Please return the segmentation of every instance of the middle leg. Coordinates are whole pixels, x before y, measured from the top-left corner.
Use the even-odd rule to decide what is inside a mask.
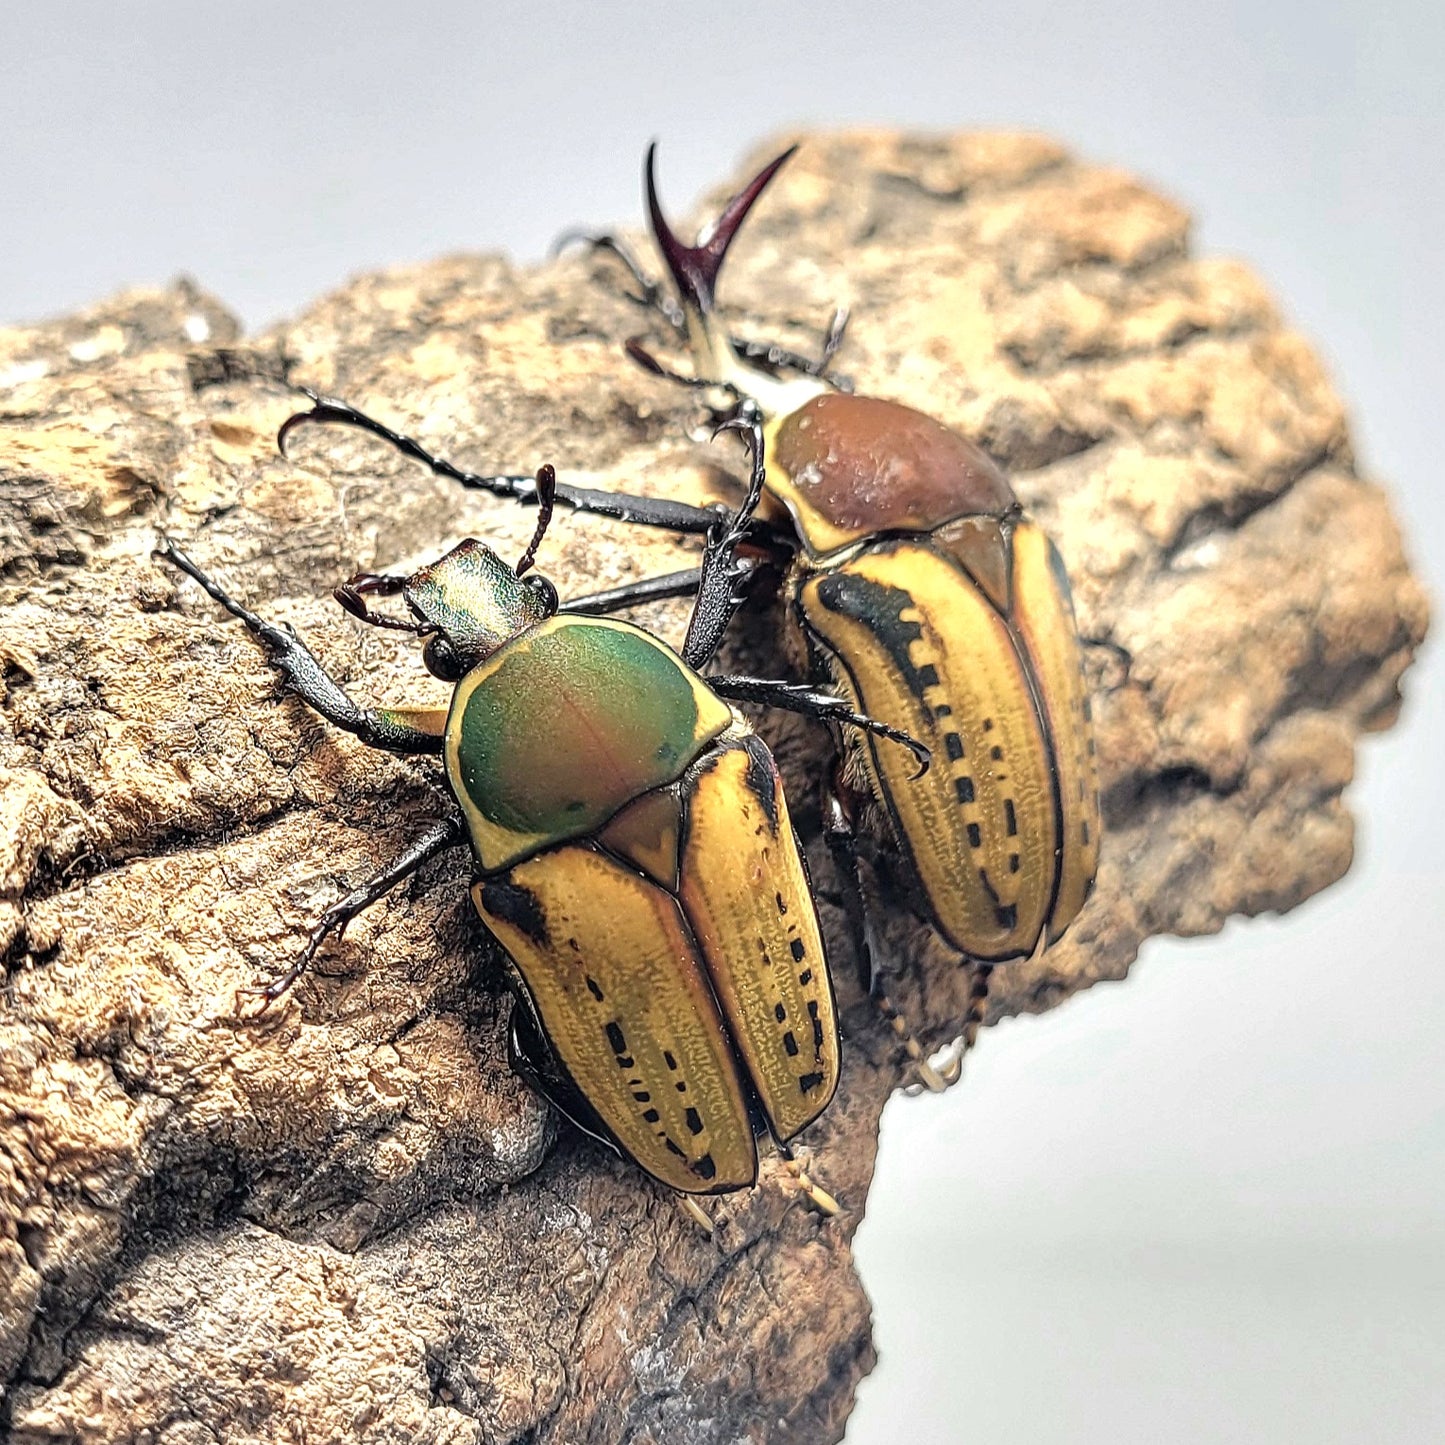
[[[436,821],[400,855],[325,911],[312,929],[300,954],[283,975],[268,984],[244,988],[241,992],[262,998],[261,1013],[287,992],[311,965],[325,940],[333,934],[339,939],[352,920],[383,897],[389,891],[441,853],[465,841],[465,827],[459,815]]]

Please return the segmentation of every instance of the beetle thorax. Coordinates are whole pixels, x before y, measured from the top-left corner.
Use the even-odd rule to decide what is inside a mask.
[[[678,778],[706,743],[732,724],[733,713],[672,650],[640,629],[618,620],[560,616],[546,620],[503,646],[457,685],[447,725],[444,758],[450,783],[465,817],[482,868],[493,871],[559,840],[591,833],[633,799]]]
[[[1013,490],[1002,470],[977,445],[923,413],[892,401],[832,392],[812,398],[769,428],[769,490],[789,508],[808,552],[819,557],[873,536],[888,533],[927,533],[956,518],[972,515],[1001,517],[1016,503]]]

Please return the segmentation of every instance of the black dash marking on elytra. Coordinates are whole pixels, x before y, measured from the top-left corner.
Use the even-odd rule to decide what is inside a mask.
[[[803,1094],[807,1094],[821,1085],[824,1081],[824,1075],[818,1072],[814,1072],[800,1076],[799,1081],[800,1090]]]
[[[790,1030],[783,1035],[783,1043],[786,1053],[791,1057],[797,1056],[799,1049],[794,1033]]]
[[[659,1112],[654,1108],[650,1108],[644,1111],[642,1117],[645,1122],[652,1124],[659,1122],[660,1118]]]
[[[1088,820],[1081,821],[1081,841],[1083,845],[1087,846],[1090,842],[1091,835]]]
[[[615,1019],[604,1025],[609,1044],[615,1054],[620,1055],[625,1053],[627,1046],[625,1036],[620,1026]]]
[[[907,591],[854,574],[844,572],[826,575],[819,581],[816,594],[822,605],[830,611],[862,624],[882,645],[910,695],[922,701],[924,690],[939,685],[938,673],[931,664],[915,665],[910,654],[910,647],[924,638],[920,623],[903,618],[903,612],[914,607],[914,600]],[[951,715],[948,705],[942,704],[932,710],[935,718]]]
[[[671,1071],[675,1071],[678,1067],[674,1055],[668,1050],[664,1050],[664,1059],[667,1066]]]
[[[798,977],[798,984],[805,987],[812,981],[813,974],[811,969],[805,969]]]
[[[775,1005],[774,1013],[775,1019],[778,1023],[782,1023],[786,1021],[787,1015],[786,1009],[783,1003],[780,1002]]]
[[[1017,816],[1014,802],[1011,797],[1004,800],[1007,836],[1017,836],[1018,832]]]
[[[503,878],[487,879],[481,886],[481,899],[486,910],[514,926],[534,943],[544,948],[549,946],[550,940],[545,911],[537,895],[521,885]]]
[[[955,785],[956,797],[959,804],[969,804],[975,800],[975,789],[973,780],[971,776],[955,777]]]
[[[684,1093],[688,1090],[685,1081],[678,1081],[675,1086],[677,1093]]]
[[[664,1141],[669,1151],[678,1157],[685,1160],[686,1156],[684,1152],[674,1141],[666,1137]]]
[[[585,982],[588,989],[596,1001],[603,1001],[604,994],[601,988],[591,976],[585,976]]]
[[[786,915],[788,911],[788,906],[781,893],[775,893],[776,904],[780,915]]]
[[[1009,859],[1009,871],[1016,874],[1020,869],[1020,855],[1017,853],[1011,853]]]
[[[984,719],[983,725],[984,731],[991,731],[994,726],[994,720],[990,717]]]
[[[1018,908],[1017,903],[997,906],[995,910],[997,921],[1000,927],[1006,930],[1012,930],[1017,926]]]
[[[690,1132],[694,1135],[700,1134],[704,1127],[700,1116],[695,1108],[689,1107],[685,1112],[685,1121]]]
[[[792,957],[795,962],[801,962],[805,956],[806,952],[805,946],[801,939],[795,938],[790,941],[790,950]]]
[[[644,1090],[633,1090],[632,1096],[636,1102],[643,1103],[651,1103],[651,1098],[650,1093]]]
[[[982,842],[980,825],[976,822],[972,822],[967,825],[967,834],[970,846],[975,849],[980,847]]]
[[[1003,748],[999,745],[993,745],[990,749],[990,756],[993,761],[1000,761],[1003,757]]]
[[[778,826],[777,778],[767,746],[756,736],[750,735],[743,740],[742,746],[747,758],[745,774],[745,783],[748,790],[760,803],[771,827],[775,833]]]
[[[964,745],[960,735],[956,732],[948,732],[944,739],[946,752],[949,759],[955,761],[962,759],[965,754]]]
[[[813,1026],[814,1044],[816,1051],[821,1051],[824,1039],[824,1032],[819,1013],[818,1000],[809,1000],[807,1006],[809,1015]]]
[[[993,904],[997,906],[1000,902],[1000,897],[988,877],[986,869],[980,868],[979,875],[982,886]]]
[[[712,1180],[716,1175],[716,1165],[710,1153],[697,1160],[691,1167],[698,1176],[705,1180]]]

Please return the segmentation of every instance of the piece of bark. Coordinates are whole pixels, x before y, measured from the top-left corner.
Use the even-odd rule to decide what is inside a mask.
[[[358,627],[326,598],[354,570],[400,570],[473,533],[520,553],[532,513],[445,485],[355,432],[307,430],[281,460],[273,436],[294,403],[264,376],[286,374],[364,405],[478,470],[530,471],[551,460],[565,478],[689,497],[729,495],[735,454],[697,439],[694,398],[630,366],[619,342],[642,330],[659,349],[671,339],[627,302],[607,261],[575,254],[535,270],[473,255],[359,279],[271,334],[246,342],[220,305],[191,286],[127,294],[67,320],[0,333],[0,939],[7,975],[0,1022],[0,1367],[10,1439],[36,1441],[836,1441],[872,1357],[868,1305],[848,1250],[870,1183],[879,1111],[904,1074],[897,1050],[853,985],[826,856],[816,847],[819,737],[802,724],[770,727],[817,876],[849,1038],[838,1101],[805,1137],[814,1171],[845,1206],[831,1222],[802,1207],[774,1163],[756,1190],[716,1201],[712,1240],[634,1169],[564,1129],[508,1071],[496,960],[465,896],[465,858],[450,854],[358,921],[284,1004],[258,1023],[237,1016],[235,989],[286,967],[319,912],[444,806],[435,768],[369,751],[287,698],[247,633],[149,555],[161,527],[264,613],[294,622],[359,695],[395,701],[442,698],[406,639]],[[1073,578],[1098,724],[1107,827],[1098,892],[1063,944],[997,975],[994,1012],[1043,1008],[1097,979],[1121,977],[1149,934],[1214,931],[1232,913],[1289,908],[1346,871],[1353,830],[1341,798],[1359,732],[1389,725],[1427,613],[1382,492],[1356,474],[1341,407],[1310,348],[1282,325],[1260,283],[1238,263],[1190,258],[1185,213],[1124,175],[1083,165],[1037,137],[812,136],[750,222],[723,287],[739,330],[806,348],[838,300],[855,308],[845,366],[862,389],[906,399],[975,437],[1014,471],[1020,495],[1057,538]],[[540,560],[565,595],[686,564],[688,543],[559,515]],[[930,1043],[947,1041],[963,1012],[967,975],[894,898],[882,929],[898,995]],[[766,612],[745,619],[734,654],[780,666]],[[685,611],[673,604],[642,614],[676,641]]]

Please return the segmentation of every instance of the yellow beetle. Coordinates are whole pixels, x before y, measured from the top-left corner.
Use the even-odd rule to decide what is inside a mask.
[[[959,1049],[942,1074],[920,1071],[932,1088],[954,1080],[980,1025],[991,968],[1053,943],[1077,916],[1094,883],[1100,840],[1100,810],[1093,734],[1068,579],[1056,547],[1023,511],[1003,471],[975,443],[900,401],[853,395],[830,378],[826,368],[842,337],[846,313],[835,316],[820,361],[725,336],[714,319],[714,294],[722,261],[748,210],[794,150],[777,157],[731,200],[697,246],[681,244],[663,216],[654,179],[654,146],[645,166],[646,196],[654,237],[675,285],[680,306],[664,296],[619,241],[609,236],[584,238],[619,255],[643,290],[638,300],[659,310],[690,344],[693,373],[678,377],[633,341],[628,352],[655,373],[698,387],[719,387],[757,407],[765,424],[768,502],[785,535],[759,534],[758,546],[786,551],[785,608],[813,677],[837,690],[853,707],[924,742],[939,763],[923,778],[855,729],[844,727],[844,765],[831,801],[828,836],[850,890],[859,947],[870,977],[857,858],[857,820],[876,804],[907,861],[923,907],[942,936],[976,966],[975,986]],[[610,611],[696,584],[696,573],[681,573],[591,598],[592,611]]]
[[[362,621],[424,638],[427,668],[456,687],[446,709],[372,709],[354,704],[294,633],[248,611],[167,539],[158,552],[246,625],[302,700],[336,725],[390,752],[440,755],[458,814],[439,820],[396,860],[325,912],[290,970],[258,992],[269,1005],[296,981],[326,939],[438,853],[469,840],[477,864],[472,900],[514,969],[513,1063],[563,1113],[684,1196],[740,1189],[757,1179],[756,1133],[769,1134],[788,1161],[787,1142],[824,1110],[837,1087],[840,1051],[833,993],[809,883],[772,755],[726,698],[740,696],[872,727],[834,696],[755,678],[702,677],[735,608],[733,555],[762,491],[761,435],[746,422],[754,459],[752,486],[738,514],[713,513],[694,615],[681,656],[640,628],[615,620],[561,614],[552,584],[528,572],[561,490],[549,466],[530,485],[542,511],[533,540],[515,569],[474,539],[408,577],[362,574],[336,590],[337,600]],[[342,403],[313,396],[314,409],[288,420],[281,437],[304,421],[340,421],[399,438]],[[400,595],[409,616],[371,611],[368,597]],[[800,1186],[827,1213],[837,1205],[799,1171]]]

